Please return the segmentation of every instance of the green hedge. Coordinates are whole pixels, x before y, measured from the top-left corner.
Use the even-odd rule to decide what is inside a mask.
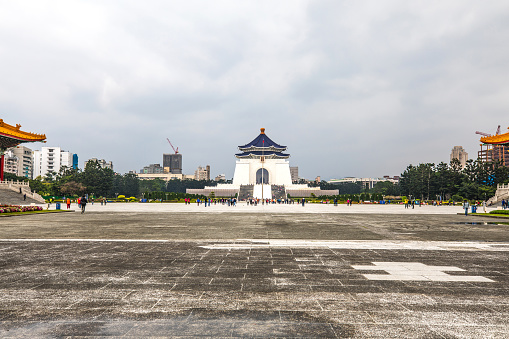
[[[493,210],[495,211],[490,211],[489,214],[502,214],[509,215],[509,210]]]

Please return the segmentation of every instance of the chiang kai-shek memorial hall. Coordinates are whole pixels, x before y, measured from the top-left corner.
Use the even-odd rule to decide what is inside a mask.
[[[20,130],[21,125],[17,124],[15,127],[4,122],[3,119],[0,119],[0,153],[1,157],[0,164],[0,181],[4,181],[4,155],[7,149],[18,145],[22,143],[37,142],[45,142],[46,136],[43,134],[38,134],[26,132]]]
[[[202,194],[209,197],[213,191],[215,196],[219,197],[232,196],[237,196],[240,200],[253,198],[262,199],[286,199],[288,194],[292,197],[310,197],[312,193],[316,196],[325,195],[335,195],[339,194],[338,190],[331,190],[325,191],[315,187],[310,187],[305,184],[294,184],[291,179],[290,166],[288,159],[290,155],[286,153],[287,146],[283,146],[275,142],[265,134],[265,129],[261,128],[258,136],[250,142],[244,145],[238,147],[240,153],[235,154],[237,160],[232,184],[219,184],[213,187],[205,187],[205,189],[188,189],[186,193],[195,194]]]

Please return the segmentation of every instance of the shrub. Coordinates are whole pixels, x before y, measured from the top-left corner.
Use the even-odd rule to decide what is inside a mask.
[[[509,210],[493,210],[495,211],[490,211],[489,214],[500,214],[509,215]]]

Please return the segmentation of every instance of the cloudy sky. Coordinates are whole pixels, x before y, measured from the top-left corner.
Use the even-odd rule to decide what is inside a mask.
[[[509,125],[509,1],[443,0],[275,1],[86,1],[0,0],[0,118],[11,124],[21,123],[23,130],[47,134],[47,146],[59,146],[80,156],[80,167],[84,160],[93,157],[112,160],[116,171],[123,173],[153,163],[162,163],[162,154],[171,152],[167,137],[182,152],[184,173],[191,173],[200,165],[211,165],[212,176],[222,173],[233,177],[237,147],[255,138],[262,126],[274,141],[288,146],[291,166],[299,166],[299,175],[309,179],[319,175],[324,179],[358,176],[398,175],[411,163],[448,161],[452,146],[462,145],[473,158],[480,147],[476,130],[494,133],[500,123],[504,132]],[[37,150],[42,144],[27,145]]]

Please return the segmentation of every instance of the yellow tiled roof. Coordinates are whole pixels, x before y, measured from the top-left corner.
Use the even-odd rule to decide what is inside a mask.
[[[20,129],[21,125],[17,124],[14,126],[8,124],[3,121],[3,119],[0,119],[0,133],[5,136],[12,137],[17,139],[21,139],[27,141],[42,141],[46,139],[45,134],[38,134],[29,132],[21,131]]]
[[[504,144],[509,143],[509,132],[506,133],[497,135],[481,137],[480,140],[482,142],[486,144]]]

